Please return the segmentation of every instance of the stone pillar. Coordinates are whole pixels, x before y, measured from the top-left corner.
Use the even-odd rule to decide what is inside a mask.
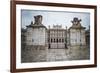
[[[82,26],[80,22],[81,22],[81,19],[79,19],[76,17],[72,19],[74,20],[70,22],[72,22],[72,25],[69,30],[70,31],[69,35],[70,33],[70,45],[73,46],[83,46],[85,44],[84,37],[85,39],[84,35],[85,37],[84,31],[85,33],[85,27]],[[83,44],[83,42],[84,42],[84,43]]]
[[[47,43],[47,31],[46,27],[42,24],[42,16],[40,15],[36,15],[38,16],[34,16],[34,25],[32,21],[31,24],[27,26],[27,31],[26,35],[27,39],[26,37],[27,42],[26,49],[23,53],[22,51],[23,56],[22,54],[23,59],[22,57],[22,62],[46,62],[47,50],[48,50]]]

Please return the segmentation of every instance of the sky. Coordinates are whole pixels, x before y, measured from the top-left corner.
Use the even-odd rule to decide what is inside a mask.
[[[49,24],[50,25],[51,29],[53,25],[62,25],[62,28],[66,28],[67,25],[67,29],[68,28],[72,26],[71,20],[72,21],[74,17],[76,17],[82,20],[81,23],[81,24],[84,28],[85,26],[87,30],[88,29],[90,24],[90,13],[83,12],[85,13],[81,12],[82,13],[78,12],[74,12],[60,11],[53,11],[39,10],[21,10],[21,26],[22,28],[26,28],[27,25],[31,25],[30,24],[32,20],[34,24],[34,16],[38,15],[42,15],[43,17],[42,24],[46,26],[48,29]]]

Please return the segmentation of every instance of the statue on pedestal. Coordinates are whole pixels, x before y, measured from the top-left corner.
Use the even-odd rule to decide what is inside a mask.
[[[34,20],[35,20],[34,24],[37,25],[41,25],[42,23],[42,15],[36,15],[38,16],[34,16]]]
[[[74,21],[70,21],[74,24],[72,25],[79,25],[81,21],[81,19],[79,19],[76,17],[72,20]]]

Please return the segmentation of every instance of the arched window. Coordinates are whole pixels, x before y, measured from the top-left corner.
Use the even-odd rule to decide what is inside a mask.
[[[52,39],[51,37],[51,41],[52,43]]]
[[[59,39],[59,42],[61,42],[61,39]]]
[[[34,39],[32,39],[32,42],[34,42]]]
[[[64,42],[64,39],[62,39],[62,42]]]
[[[55,43],[55,39],[54,37],[54,41]]]
[[[57,44],[58,42],[58,37],[57,39]]]

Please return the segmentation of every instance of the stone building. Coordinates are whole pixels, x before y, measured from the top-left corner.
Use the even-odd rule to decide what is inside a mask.
[[[44,61],[42,62],[46,61],[47,49],[48,49],[47,46],[47,29],[42,23],[42,16],[40,15],[36,15],[38,16],[34,16],[34,22],[33,24],[33,20],[30,25],[27,26],[25,34],[25,38],[26,44],[25,49],[21,51],[21,60],[22,64],[24,62],[40,62]],[[21,46],[25,47],[22,45],[21,45]]]
[[[31,22],[31,23],[28,27],[27,25],[26,39],[26,44],[29,45],[39,45],[37,46],[41,45],[39,46],[45,46],[47,42],[47,29],[42,23],[42,16],[40,15],[36,15],[38,16],[34,16],[35,21],[33,25],[33,22]]]
[[[86,44],[85,30],[85,27],[82,26],[80,22],[81,22],[81,19],[79,19],[75,17],[73,20],[74,21],[70,21],[72,22],[72,26],[70,27],[68,31],[69,32],[68,36],[69,34],[69,39],[68,37],[69,41],[68,42],[70,46],[85,46]]]
[[[90,47],[90,27],[89,25],[89,29],[86,30],[86,43],[87,47]]]
[[[26,44],[29,45],[45,46],[49,48],[67,48],[73,46],[85,46],[86,44],[86,34],[85,27],[82,26],[80,22],[81,22],[81,19],[75,18],[77,17],[73,18],[74,19],[70,22],[72,22],[72,25],[68,30],[66,26],[66,29],[62,28],[62,26],[60,25],[53,25],[52,29],[49,25],[49,28],[47,29],[42,23],[42,19],[43,19],[41,15],[36,15],[38,16],[34,16],[35,22],[33,23],[32,21],[31,23],[28,27],[27,25],[26,40]]]
[[[38,16],[34,16],[34,22],[33,24],[33,20],[30,25],[29,24],[25,30],[22,29],[21,34],[22,39],[21,41],[21,45],[22,43],[21,47],[25,48],[25,49],[21,51],[21,60],[22,64],[24,62],[41,62],[52,61],[50,60],[55,61],[60,59],[58,58],[62,58],[59,60],[74,60],[72,59],[76,60],[87,59],[89,58],[89,50],[83,48],[86,46],[89,46],[90,42],[90,33],[88,29],[86,32],[85,27],[82,26],[80,22],[81,22],[81,19],[79,19],[75,17],[71,22],[72,22],[72,26],[68,29],[66,28],[68,27],[64,28],[63,29],[61,25],[53,25],[53,27],[48,26],[50,27],[47,29],[45,25],[42,24],[43,17],[40,15],[36,15]],[[52,51],[51,52],[53,53],[50,53],[50,50],[54,50]],[[72,49],[76,47],[78,49]],[[60,50],[58,54],[58,49]],[[83,49],[79,49],[82,47]],[[63,52],[60,51],[63,50]],[[54,58],[55,56],[55,60]],[[55,55],[52,55],[53,54]]]
[[[22,47],[21,45],[22,50],[25,49],[26,43],[26,39],[25,32],[26,34],[26,29],[22,28],[21,29],[21,43]]]
[[[61,25],[53,25],[53,29],[52,27],[51,29],[49,25],[48,34],[48,48],[59,48],[57,49],[61,48],[59,49],[63,48],[66,48],[67,44],[66,46],[67,42],[65,40],[67,37],[67,29],[63,29]]]

